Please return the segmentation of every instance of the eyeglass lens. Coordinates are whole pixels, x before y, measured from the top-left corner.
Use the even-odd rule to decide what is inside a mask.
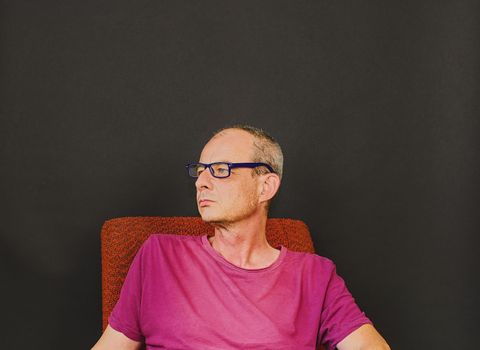
[[[217,177],[227,177],[229,174],[229,168],[228,164],[222,163],[211,164],[211,168],[213,171],[213,175]]]
[[[228,164],[224,163],[215,163],[210,166],[211,171],[213,172],[213,176],[218,177],[228,177],[229,175],[229,168]],[[194,177],[198,177],[206,168],[204,165],[200,164],[191,164],[188,169],[190,176]]]

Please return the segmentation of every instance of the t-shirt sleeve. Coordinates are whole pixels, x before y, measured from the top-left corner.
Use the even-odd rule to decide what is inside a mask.
[[[122,333],[129,338],[133,340],[143,342],[144,338],[141,330],[140,315],[140,311],[144,270],[144,258],[145,252],[148,248],[150,239],[149,237],[143,244],[136,254],[130,266],[121,290],[119,298],[108,319],[110,327]]]
[[[335,266],[332,262],[332,267],[329,280],[327,285],[322,313],[320,321],[319,336],[319,341],[329,350],[333,350],[340,341],[364,324],[373,324],[359,308],[351,294],[348,290],[344,281],[341,277],[337,275]]]

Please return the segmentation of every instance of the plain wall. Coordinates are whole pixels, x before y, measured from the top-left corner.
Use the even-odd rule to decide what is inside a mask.
[[[88,349],[99,338],[101,329],[100,228],[105,219],[124,216],[197,216],[193,182],[185,174],[184,164],[197,160],[202,146],[216,128],[242,121],[265,129],[280,141],[285,155],[285,173],[281,190],[273,205],[270,216],[298,218],[308,223],[318,254],[332,258],[356,300],[394,349],[473,349],[479,323],[478,238],[479,228],[479,118],[480,6],[474,1],[437,2],[331,1],[290,2],[226,1],[205,2],[125,1],[11,1],[0,4],[0,145],[2,308],[1,349]]]

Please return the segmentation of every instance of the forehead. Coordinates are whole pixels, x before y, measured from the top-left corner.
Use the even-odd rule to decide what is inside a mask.
[[[200,156],[200,162],[205,163],[210,163],[219,161],[238,162],[248,162],[252,160],[253,152],[253,145],[254,137],[246,131],[235,129],[227,129],[213,137],[204,147]]]

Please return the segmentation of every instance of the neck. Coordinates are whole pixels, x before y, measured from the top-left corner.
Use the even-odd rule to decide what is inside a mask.
[[[212,247],[228,261],[233,264],[242,268],[253,269],[268,267],[278,258],[279,251],[268,244],[266,237],[266,225],[267,219],[266,215],[237,222],[221,225],[215,225],[215,235],[209,239]]]

